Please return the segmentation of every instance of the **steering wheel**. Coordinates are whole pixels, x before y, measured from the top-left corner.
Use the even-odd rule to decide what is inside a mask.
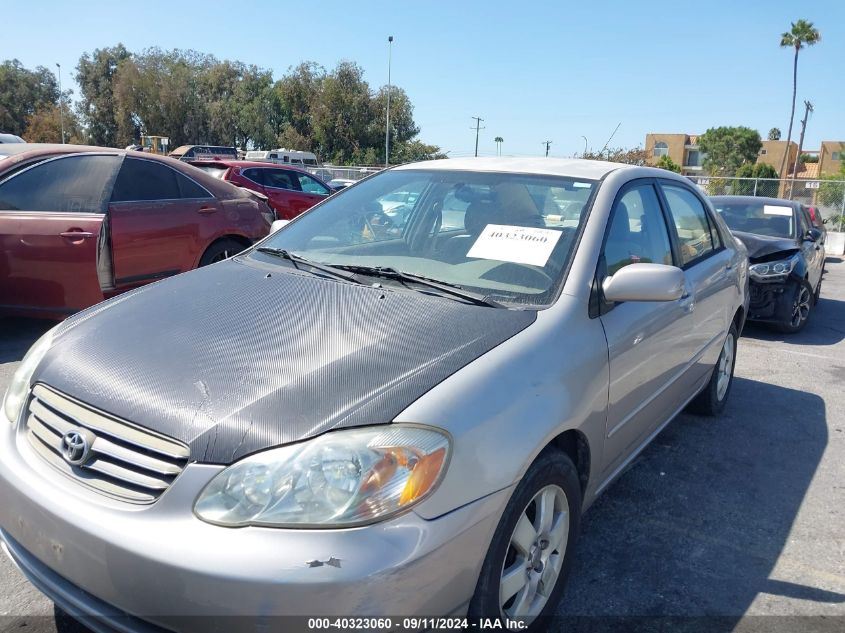
[[[368,232],[374,240],[378,235],[386,235],[396,228],[393,220],[382,211],[369,211],[361,215],[364,223],[364,229],[361,234]]]

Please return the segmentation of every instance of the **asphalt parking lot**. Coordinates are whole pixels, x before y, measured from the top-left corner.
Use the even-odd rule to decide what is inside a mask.
[[[767,328],[749,325],[740,341],[734,386],[726,413],[716,420],[683,414],[670,425],[586,514],[572,576],[557,613],[576,617],[592,630],[638,629],[676,631],[693,624],[696,630],[786,631],[845,630],[845,261],[829,257],[822,297],[805,330],[797,336],[781,335]],[[3,556],[0,560],[0,631],[84,631],[66,618],[54,620],[52,603],[40,595]],[[36,321],[0,320],[0,390],[4,390],[13,370],[29,345],[49,326]]]

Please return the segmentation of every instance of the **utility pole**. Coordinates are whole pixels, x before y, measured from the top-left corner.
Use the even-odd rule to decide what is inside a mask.
[[[390,129],[390,108],[391,86],[391,75],[392,47],[393,37],[392,35],[388,37],[389,58],[388,61],[388,76],[387,99],[386,124],[385,135],[385,167],[389,166],[389,151]]]
[[[62,83],[61,80],[61,66],[59,63],[55,63],[58,69],[58,74],[60,94],[59,102],[60,110],[61,130],[62,144],[65,144],[65,130],[64,126],[63,105]]]
[[[479,133],[480,129],[486,129],[481,127],[480,128],[480,124],[484,119],[476,116],[470,117],[476,120],[476,124],[475,128],[476,132],[475,155],[475,157],[478,157],[478,151]]]
[[[543,145],[545,145],[545,157],[548,157],[550,145],[552,144],[552,141],[548,140],[541,143]]]
[[[804,137],[809,114],[814,111],[813,104],[808,100],[804,100],[805,110],[805,114],[803,119],[801,122],[801,130],[799,138],[799,144],[792,171],[789,199],[793,199],[795,179],[802,150]]]
[[[582,153],[582,159],[584,155],[585,157],[586,155],[588,146],[588,142],[587,137],[582,135],[581,138],[583,138],[585,142],[584,151],[583,155]]]

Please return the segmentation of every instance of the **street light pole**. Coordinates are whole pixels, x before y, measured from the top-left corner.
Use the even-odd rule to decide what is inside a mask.
[[[389,56],[388,57],[388,76],[387,99],[386,124],[385,137],[385,167],[389,166],[389,152],[390,108],[391,86],[391,74],[392,52],[392,47],[393,37],[392,35],[388,37]]]
[[[62,144],[65,144],[65,133],[63,111],[63,97],[62,93],[61,70],[61,66],[59,63],[55,63],[58,69],[58,74],[60,94],[59,103],[60,109],[61,131],[61,140]]]
[[[587,137],[582,135],[581,138],[583,138],[585,142],[584,151],[582,157],[586,155],[588,147],[588,142]]]

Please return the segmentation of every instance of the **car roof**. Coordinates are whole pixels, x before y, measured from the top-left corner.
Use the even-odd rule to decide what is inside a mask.
[[[710,196],[710,200],[728,203],[749,203],[754,202],[773,205],[794,207],[802,203],[786,199],[781,199],[770,197],[731,195],[720,195],[718,196]]]
[[[420,169],[474,171],[533,174],[574,177],[597,180],[618,169],[636,168],[632,165],[618,163],[580,159],[542,158],[481,157],[479,158],[459,158],[443,159],[406,164],[392,168],[397,170]]]

